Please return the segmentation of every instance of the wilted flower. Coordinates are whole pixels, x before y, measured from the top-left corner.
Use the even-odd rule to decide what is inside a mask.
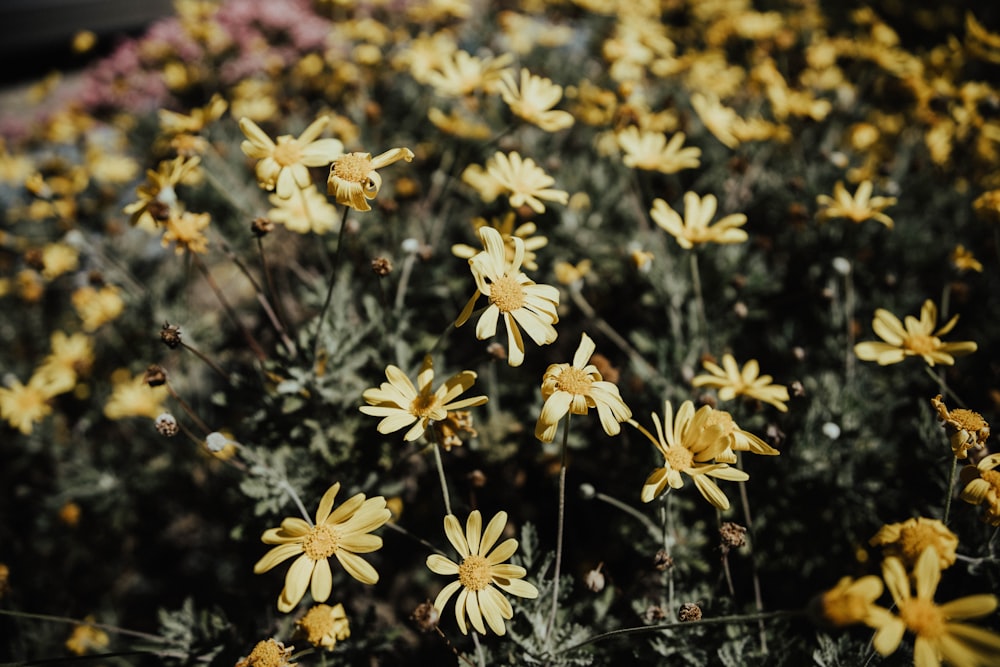
[[[289,659],[294,651],[294,646],[285,647],[283,643],[273,639],[269,639],[257,643],[249,655],[236,663],[235,667],[294,667],[299,663],[290,663]]]
[[[594,342],[584,332],[572,363],[552,364],[545,371],[541,388],[544,403],[535,428],[535,437],[545,442],[552,442],[560,420],[567,414],[585,415],[590,408],[596,408],[603,428],[608,435],[617,435],[620,431],[620,423],[629,419],[633,415],[622,399],[618,388],[615,384],[605,381],[595,366],[589,362],[596,348]]]
[[[958,459],[967,459],[969,449],[982,449],[990,435],[990,426],[979,413],[964,408],[960,408],[949,411],[942,400],[941,394],[930,400],[932,405],[938,414],[938,419],[944,423],[954,455]]]
[[[929,299],[923,303],[919,320],[911,316],[905,316],[905,326],[897,317],[887,310],[881,308],[876,310],[872,326],[874,331],[884,342],[864,342],[856,344],[854,348],[855,354],[861,359],[867,361],[875,361],[880,365],[887,365],[903,361],[907,357],[920,355],[930,367],[936,364],[954,365],[954,357],[976,352],[977,346],[976,342],[968,341],[946,343],[941,341],[939,337],[951,331],[957,322],[959,315],[954,315],[942,328],[935,330],[938,315],[936,305]]]
[[[467,614],[473,628],[486,635],[486,624],[496,635],[504,635],[506,631],[504,620],[513,618],[512,605],[497,589],[525,598],[535,598],[539,594],[535,586],[523,580],[526,570],[522,567],[505,563],[517,549],[518,543],[513,537],[494,547],[508,521],[506,512],[498,512],[483,531],[480,511],[476,510],[469,515],[464,534],[456,516],[449,514],[444,519],[445,531],[449,541],[458,552],[462,560],[459,564],[438,554],[429,555],[425,564],[432,572],[442,575],[457,575],[458,579],[445,586],[435,599],[434,606],[441,613],[450,597],[461,589],[455,604],[456,616],[459,628],[464,634],[468,633],[465,618]]]
[[[404,437],[404,441],[418,440],[432,424],[446,419],[448,411],[483,405],[489,399],[484,395],[455,400],[471,388],[477,376],[475,372],[467,370],[454,375],[444,382],[437,390],[433,389],[434,372],[432,358],[427,355],[417,376],[416,388],[403,371],[394,365],[388,365],[385,372],[388,380],[378,387],[365,390],[362,396],[369,405],[361,406],[360,410],[365,414],[384,417],[377,427],[380,433],[387,434],[410,426]]]
[[[328,558],[335,556],[347,573],[362,583],[375,584],[380,576],[371,565],[357,554],[374,552],[382,547],[382,538],[369,533],[385,524],[390,517],[385,498],[380,496],[367,499],[363,493],[356,494],[333,511],[333,505],[340,486],[339,482],[331,486],[322,497],[316,515],[316,524],[312,525],[304,519],[296,517],[284,518],[280,527],[266,530],[261,538],[264,543],[278,545],[266,553],[254,566],[254,572],[260,574],[268,571],[280,563],[294,556],[298,556],[287,572],[284,587],[278,599],[278,610],[287,614],[299,603],[308,586],[315,602],[325,602],[330,596],[333,580]]]
[[[405,147],[391,149],[373,158],[370,153],[356,152],[342,155],[334,159],[327,182],[328,194],[335,196],[337,202],[358,211],[369,211],[372,207],[366,202],[375,198],[379,191],[382,183],[381,177],[377,170],[390,165],[400,160],[411,162],[415,156],[411,150]]]

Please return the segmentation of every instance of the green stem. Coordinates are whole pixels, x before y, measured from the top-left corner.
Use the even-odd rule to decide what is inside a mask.
[[[740,497],[747,531],[750,536],[750,560],[755,599],[755,605],[758,613],[763,613],[763,604],[761,588],[756,562],[753,556],[754,537],[753,526],[748,494],[746,488],[746,482],[739,482]],[[758,625],[761,649],[762,654],[768,654],[766,632],[763,621],[759,621]],[[743,472],[742,454],[737,451],[737,468]]]
[[[116,626],[61,616],[0,609],[0,615],[55,622],[76,625],[90,626],[120,635],[133,637],[163,645],[184,646],[183,642],[171,640],[152,634],[126,629]]]
[[[697,313],[699,332],[699,337],[702,343],[703,352],[707,353],[710,348],[708,340],[708,325],[707,318],[703,296],[697,254],[697,250],[693,250],[689,253],[690,257],[690,266],[692,285],[695,298],[695,305]]]
[[[564,530],[565,502],[565,492],[567,461],[568,439],[570,423],[572,414],[570,412],[567,416],[563,432],[563,438],[561,446],[561,459],[559,483],[557,540],[553,579],[552,602],[549,618],[546,626],[545,637],[547,641],[551,642],[551,633],[554,627],[558,608],[558,598],[560,583],[561,566]]]
[[[446,512],[450,516],[452,513],[450,499],[450,495],[448,490],[446,476],[445,476],[438,438],[437,430],[431,425],[434,436],[433,450],[440,483],[441,485]]]
[[[956,476],[958,458],[954,456],[952,458],[952,465],[950,470],[948,486],[942,523],[948,525]]]
[[[217,297],[224,310],[243,335],[248,345],[260,361],[267,360],[267,355],[250,332],[237,317],[235,312],[226,299],[221,289],[205,265],[196,253],[188,253]]]
[[[666,545],[666,537],[664,532],[659,528],[643,513],[631,506],[615,498],[600,492],[595,492],[594,497],[632,516],[640,521],[646,528],[652,537],[658,541],[662,540]]]
[[[338,234],[337,249],[336,249],[327,292],[323,306],[320,312],[317,327],[313,348],[313,364],[317,361],[323,325],[331,302],[336,281],[336,273],[339,267],[342,250],[344,243],[344,239],[347,217],[351,207],[345,205]]]

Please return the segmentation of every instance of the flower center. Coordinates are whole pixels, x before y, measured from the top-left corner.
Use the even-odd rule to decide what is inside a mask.
[[[284,648],[272,639],[260,642],[255,647],[245,661],[239,664],[244,664],[250,667],[281,667],[288,664],[285,659],[288,654]]]
[[[505,274],[490,285],[490,294],[489,299],[492,304],[496,305],[501,312],[510,312],[523,306],[525,302],[525,295],[522,285],[512,276]]]
[[[419,394],[412,402],[410,408],[410,413],[418,417],[428,417],[438,406],[438,400],[435,394]]]
[[[933,547],[940,555],[941,551],[939,547],[941,535],[930,526],[922,524],[918,524],[909,528],[905,528],[900,532],[899,545],[904,558],[911,562],[915,562],[927,547]]]
[[[689,469],[693,461],[693,455],[687,448],[675,446],[667,448],[665,456],[666,461],[672,469],[683,472]]]
[[[556,383],[558,389],[577,395],[581,395],[588,396],[593,379],[589,374],[572,366],[566,366],[558,378]]]
[[[334,554],[339,548],[340,534],[336,529],[325,524],[321,524],[313,527],[309,534],[306,535],[303,541],[303,550],[306,556],[315,561],[328,558]]]
[[[965,409],[956,409],[949,412],[949,422],[954,425],[957,429],[967,431],[974,434],[978,433],[983,429],[988,429],[988,425],[984,419],[979,413]]]
[[[333,166],[333,174],[337,177],[349,182],[356,183],[364,185],[368,183],[368,176],[372,169],[372,160],[369,154],[365,153],[351,153],[342,156],[336,160]]]
[[[932,352],[940,347],[940,341],[937,337],[927,335],[918,334],[908,336],[903,343],[903,348],[917,355],[922,355]]]
[[[277,143],[273,153],[273,157],[277,163],[284,167],[288,167],[297,164],[301,161],[302,153],[299,143],[292,136],[281,136],[277,138]]]
[[[475,555],[471,555],[464,559],[459,568],[459,581],[464,587],[473,591],[479,591],[485,589],[491,581],[490,567],[488,561],[483,556]]]
[[[942,636],[945,631],[945,620],[938,606],[931,601],[913,597],[900,608],[900,617],[908,628],[920,637],[933,638]]]

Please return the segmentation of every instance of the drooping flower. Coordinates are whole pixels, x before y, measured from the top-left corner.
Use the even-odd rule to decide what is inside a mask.
[[[981,504],[986,509],[982,520],[993,526],[1000,526],[1000,471],[995,470],[1000,464],[1000,453],[985,456],[976,466],[965,466],[960,474],[960,482],[964,486],[960,496],[965,502],[976,505]]]
[[[658,497],[669,487],[675,489],[683,487],[682,473],[691,477],[699,491],[707,501],[723,511],[729,508],[729,500],[710,477],[732,481],[745,481],[750,478],[746,473],[722,463],[712,461],[722,454],[730,444],[722,425],[708,423],[712,408],[706,405],[696,412],[691,401],[685,401],[674,416],[672,404],[666,400],[662,425],[658,415],[652,414],[656,433],[655,437],[631,418],[628,422],[639,429],[657,448],[664,457],[664,465],[653,472],[647,479],[642,489],[641,498],[644,502],[649,502]]]
[[[464,534],[457,518],[449,513],[444,520],[445,533],[462,560],[458,563],[438,554],[429,555],[425,564],[433,573],[448,576],[457,575],[458,579],[444,587],[434,600],[434,608],[441,612],[451,596],[458,592],[455,607],[457,623],[463,634],[468,634],[466,614],[474,630],[486,635],[486,624],[497,636],[506,634],[505,620],[513,618],[513,610],[509,601],[497,588],[513,595],[530,599],[538,596],[537,587],[523,580],[527,571],[522,567],[505,563],[516,551],[518,544],[517,539],[509,538],[494,548],[507,522],[507,512],[497,512],[483,531],[481,513],[476,509],[469,515]]]
[[[560,420],[568,414],[585,415],[590,408],[596,408],[603,428],[608,435],[617,435],[620,431],[620,423],[629,419],[633,415],[622,399],[618,388],[615,384],[605,381],[596,367],[589,362],[596,348],[592,339],[584,332],[571,364],[552,364],[545,371],[541,388],[544,403],[535,428],[535,437],[544,442],[553,442]]]
[[[914,567],[926,548],[932,547],[939,558],[938,567],[944,570],[954,564],[956,557],[955,553],[959,542],[958,537],[939,520],[922,517],[915,517],[904,522],[884,525],[868,542],[873,546],[882,546],[885,556],[892,556],[900,559],[906,568]]]
[[[878,627],[889,618],[889,611],[874,603],[882,594],[884,589],[882,580],[876,576],[870,575],[855,580],[850,577],[843,577],[834,588],[820,595],[811,606],[823,622],[836,627],[843,627],[859,623],[863,623],[872,627]]]
[[[462,326],[471,316],[480,295],[485,295],[489,300],[489,304],[476,324],[476,337],[481,340],[495,335],[498,319],[502,314],[509,341],[509,366],[520,366],[524,358],[524,345],[519,324],[537,345],[551,344],[558,337],[554,325],[558,320],[559,292],[554,286],[535,284],[520,270],[524,255],[524,241],[514,236],[515,251],[513,260],[507,261],[502,235],[492,227],[481,227],[478,233],[486,249],[468,261],[478,287],[455,322],[457,327]]]
[[[350,636],[350,627],[343,604],[339,603],[333,606],[322,604],[315,605],[301,618],[296,622],[297,632],[303,636],[309,644],[315,647],[320,647],[330,650],[334,649],[338,641],[342,641]]]
[[[313,183],[308,168],[327,166],[343,153],[343,144],[335,138],[317,139],[329,122],[329,116],[321,116],[307,127],[298,138],[288,135],[279,136],[276,143],[252,120],[246,117],[240,118],[239,125],[247,139],[241,143],[241,150],[249,157],[258,160],[255,170],[260,188],[274,192],[283,199],[291,198],[296,188],[304,189]]]
[[[916,635],[914,647],[914,664],[918,667],[940,667],[943,660],[952,665],[991,665],[1000,653],[1000,636],[981,628],[953,621],[989,615],[997,608],[997,596],[990,594],[971,595],[940,605],[935,604],[934,597],[941,575],[937,554],[932,547],[927,547],[919,558],[913,573],[916,595],[912,595],[910,578],[899,558],[890,557],[883,560],[883,579],[894,600],[898,615],[891,615],[882,621],[873,639],[873,646],[883,656],[891,655],[898,647],[906,630]]]
[[[499,86],[501,96],[515,115],[536,125],[547,132],[555,132],[573,126],[574,117],[566,111],[552,109],[562,98],[563,89],[549,79],[532,74],[528,69],[522,68],[520,72],[520,88],[511,70],[503,70]]]
[[[939,337],[950,332],[957,322],[959,316],[955,315],[940,329],[935,330],[938,314],[936,305],[929,299],[923,303],[919,320],[911,316],[906,316],[905,324],[889,311],[881,308],[876,310],[872,326],[874,331],[884,342],[863,342],[855,345],[854,351],[859,358],[866,361],[875,361],[880,365],[896,364],[911,356],[921,356],[930,367],[936,364],[953,365],[955,361],[954,357],[972,353],[977,350],[977,343],[969,341],[943,343]]]
[[[685,209],[683,218],[662,199],[655,199],[650,214],[655,223],[673,236],[682,248],[689,249],[704,243],[732,244],[746,241],[748,237],[746,231],[740,229],[747,221],[746,215],[740,213],[730,214],[709,225],[716,212],[718,199],[710,193],[701,199],[695,192],[687,192],[684,196]]]
[[[278,609],[287,614],[300,602],[308,586],[315,602],[325,602],[331,593],[333,580],[328,558],[336,557],[348,574],[362,583],[375,584],[379,578],[377,571],[357,554],[374,552],[382,547],[382,538],[369,533],[387,522],[391,515],[382,496],[367,499],[363,493],[356,494],[334,510],[333,505],[340,486],[339,481],[329,488],[320,501],[314,525],[299,517],[286,517],[279,527],[266,530],[261,538],[264,543],[278,545],[266,553],[254,566],[254,572],[261,575],[287,559],[297,556],[286,574],[285,585],[278,599]]]
[[[692,386],[717,388],[720,401],[729,401],[741,395],[770,404],[782,412],[787,412],[788,408],[785,402],[789,400],[788,387],[772,383],[772,375],[760,375],[759,363],[754,358],[748,361],[740,368],[732,355],[727,353],[722,357],[722,367],[707,359],[703,361],[703,366],[711,374],[695,376],[692,380]]]
[[[665,133],[645,130],[640,130],[635,126],[630,126],[616,134],[619,147],[624,151],[623,161],[626,166],[647,170],[653,170],[668,174],[699,167],[701,151],[698,147],[682,147],[686,138],[684,132],[678,132],[672,136],[668,143]]]
[[[411,162],[415,156],[411,150],[405,147],[391,149],[373,158],[370,153],[357,152],[341,155],[333,161],[327,183],[328,194],[335,196],[337,202],[358,211],[369,211],[372,207],[366,202],[375,198],[381,187],[382,179],[377,170],[390,165],[400,160]]]
[[[388,380],[378,387],[365,390],[362,396],[369,405],[359,407],[360,411],[369,415],[383,417],[377,428],[380,433],[388,434],[410,426],[403,439],[410,442],[419,439],[433,423],[445,420],[448,412],[485,404],[489,398],[483,395],[456,400],[462,394],[471,388],[477,376],[475,372],[467,370],[453,375],[434,391],[433,386],[434,375],[432,358],[428,355],[424,359],[418,375],[416,388],[401,369],[393,365],[387,365],[385,372]]]
[[[486,163],[486,172],[508,195],[510,205],[515,209],[525,204],[537,213],[544,213],[545,207],[541,200],[553,201],[566,205],[569,196],[567,192],[550,188],[555,183],[554,179],[541,168],[530,158],[522,158],[518,152],[512,152],[508,154],[499,151]]]
[[[824,194],[817,196],[817,203],[823,207],[816,215],[821,220],[827,220],[837,218],[846,218],[855,223],[860,223],[872,218],[891,229],[894,223],[892,219],[882,211],[897,202],[896,197],[870,197],[874,186],[870,180],[861,181],[854,196],[849,194],[841,181],[837,182],[834,187],[833,197]]]
[[[294,651],[294,646],[287,646],[272,638],[257,643],[254,648],[248,656],[236,662],[235,667],[295,667],[298,663],[288,662]]]
[[[949,411],[942,400],[941,394],[930,400],[932,405],[938,414],[938,419],[943,422],[954,454],[957,459],[967,459],[969,449],[982,449],[990,435],[990,427],[981,414],[964,408],[960,408]]]

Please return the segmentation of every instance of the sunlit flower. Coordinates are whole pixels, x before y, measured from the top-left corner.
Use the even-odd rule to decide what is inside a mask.
[[[300,517],[286,517],[278,528],[267,529],[261,538],[264,543],[277,545],[261,558],[254,566],[254,572],[260,574],[268,571],[280,563],[294,556],[298,556],[287,572],[284,586],[278,601],[278,610],[287,614],[299,603],[308,587],[315,602],[325,602],[330,596],[333,580],[328,558],[335,556],[350,576],[363,583],[374,584],[380,579],[377,571],[357,554],[374,552],[382,547],[382,538],[368,533],[384,525],[390,517],[385,498],[380,496],[367,499],[363,493],[356,494],[333,511],[333,505],[340,486],[339,481],[329,488],[323,496],[317,509],[315,526]]]
[[[629,127],[617,133],[616,137],[619,145],[624,152],[623,162],[626,166],[647,170],[655,170],[668,174],[699,167],[701,151],[698,147],[682,147],[686,138],[684,132],[678,132],[672,136],[668,143],[665,133],[642,130],[634,126]]]
[[[942,400],[941,394],[931,399],[931,403],[938,415],[938,419],[943,422],[954,454],[957,459],[967,459],[969,449],[982,449],[990,434],[990,427],[981,414],[964,408],[960,408],[949,411]]]
[[[872,627],[877,627],[889,619],[889,611],[874,603],[882,594],[884,589],[882,580],[876,576],[868,575],[855,580],[850,577],[843,577],[834,588],[820,595],[813,606],[822,621],[836,627],[843,627],[859,623],[863,623]]]
[[[15,379],[10,388],[0,387],[0,416],[4,419],[14,428],[27,435],[32,432],[34,424],[39,422],[53,411],[48,401],[58,393],[62,393],[62,387],[55,385],[49,377],[36,372],[25,386]]]
[[[74,308],[82,320],[82,328],[87,332],[95,331],[104,324],[117,318],[124,309],[124,302],[119,294],[119,289],[112,285],[104,285],[100,289],[90,286],[85,286],[78,289],[72,294],[71,300]]]
[[[745,481],[750,478],[744,471],[729,467],[726,463],[710,462],[725,451],[730,444],[722,425],[709,425],[709,419],[712,407],[705,405],[696,412],[691,401],[685,401],[674,416],[672,404],[666,400],[662,426],[658,415],[652,414],[656,433],[655,437],[631,418],[628,422],[639,429],[657,448],[664,457],[664,466],[653,471],[644,484],[641,494],[642,502],[649,502],[660,496],[668,488],[677,489],[683,486],[682,472],[691,477],[702,496],[713,505],[723,511],[729,508],[729,500],[710,477],[732,481]]]
[[[297,632],[303,636],[309,644],[315,647],[320,647],[330,650],[334,649],[338,641],[342,641],[350,636],[349,622],[343,604],[339,603],[333,606],[322,604],[315,605],[301,618],[296,622]]]
[[[108,634],[101,629],[91,624],[94,620],[94,616],[87,616],[84,623],[75,625],[70,637],[66,640],[65,645],[70,652],[78,656],[83,656],[92,651],[100,651],[107,648],[110,642]]]
[[[872,326],[874,331],[884,342],[862,342],[854,346],[855,354],[862,360],[875,361],[880,365],[887,365],[903,361],[907,357],[920,355],[931,367],[936,364],[953,365],[955,361],[954,357],[969,354],[977,350],[977,345],[974,341],[942,342],[939,337],[950,332],[957,322],[959,316],[955,315],[942,327],[935,331],[938,313],[936,305],[929,299],[923,303],[919,320],[911,316],[905,316],[905,326],[897,317],[887,310],[877,308]]]
[[[486,172],[501,188],[501,193],[508,194],[510,204],[514,209],[526,204],[537,213],[545,212],[545,207],[541,200],[554,201],[565,205],[568,201],[568,195],[566,191],[551,189],[555,181],[530,158],[523,158],[516,152],[505,154],[499,151],[486,163]]]
[[[701,199],[695,192],[687,192],[684,196],[685,209],[683,218],[662,199],[655,199],[650,214],[655,223],[673,236],[682,248],[690,249],[699,244],[708,243],[731,244],[746,241],[749,235],[741,228],[747,221],[747,216],[741,213],[730,214],[709,225],[716,212],[718,199],[710,193]]]
[[[473,425],[473,418],[471,412],[464,410],[448,411],[445,420],[434,422],[432,426],[437,432],[437,440],[446,451],[450,451],[454,447],[463,445],[463,435],[467,438],[475,438],[479,434]]]
[[[917,595],[912,596],[910,579],[901,561],[893,556],[883,560],[883,579],[894,601],[899,616],[892,615],[881,623],[873,639],[873,647],[883,656],[893,653],[898,647],[906,630],[916,635],[914,649],[914,664],[918,667],[940,667],[942,660],[953,665],[994,665],[996,656],[1000,654],[1000,636],[981,628],[953,621],[989,615],[997,608],[996,595],[984,594],[968,596],[940,605],[934,604],[934,597],[941,575],[937,555],[933,548],[928,547],[919,558],[913,573]]]
[[[895,204],[897,200],[893,197],[871,196],[873,185],[871,181],[865,180],[859,184],[854,197],[848,193],[842,182],[838,181],[834,187],[833,197],[824,194],[817,196],[817,203],[823,208],[817,213],[817,217],[823,221],[838,218],[846,218],[855,223],[860,223],[869,219],[874,219],[891,229],[894,223],[890,217],[882,212],[886,208]]]
[[[187,158],[182,155],[172,160],[159,162],[156,171],[148,170],[146,182],[135,189],[140,199],[124,207],[123,212],[130,215],[132,224],[153,232],[157,227],[159,220],[155,214],[158,208],[168,210],[176,206],[178,201],[176,186],[182,183],[189,183],[200,178],[200,157]]]
[[[574,356],[572,364],[550,364],[544,373],[541,390],[544,403],[535,428],[535,437],[544,442],[553,442],[559,422],[568,414],[584,415],[591,408],[596,408],[603,428],[608,435],[617,435],[620,431],[620,423],[629,419],[633,415],[622,399],[618,388],[615,384],[605,381],[596,367],[589,362],[596,348],[591,338],[584,333]]]
[[[1000,453],[986,456],[976,466],[965,466],[960,474],[960,482],[964,486],[960,496],[965,502],[976,505],[982,504],[985,509],[983,520],[993,526],[1000,526],[1000,471],[995,470],[1000,464]]]
[[[472,222],[474,230],[478,231],[482,226],[489,226],[500,232],[504,242],[508,261],[512,261],[515,253],[515,244],[512,237],[519,237],[524,243],[524,257],[522,265],[529,270],[534,270],[538,268],[535,262],[535,251],[548,245],[548,237],[536,235],[537,225],[533,222],[526,222],[514,227],[517,217],[513,211],[509,211],[501,218],[495,218],[489,222],[480,217],[474,218]],[[453,255],[465,259],[470,259],[481,251],[477,248],[464,244],[456,244],[451,247]]]
[[[525,598],[537,598],[538,592],[535,586],[523,580],[526,570],[522,567],[505,563],[516,551],[518,544],[517,539],[509,538],[494,548],[507,523],[507,512],[498,512],[483,531],[480,511],[476,510],[469,515],[464,534],[456,516],[448,514],[444,520],[445,531],[449,541],[459,553],[462,562],[458,563],[438,554],[427,556],[427,567],[434,573],[447,576],[457,575],[458,579],[445,586],[436,597],[434,606],[440,613],[452,595],[459,591],[455,606],[457,623],[463,634],[469,634],[465,618],[467,614],[473,628],[482,634],[486,634],[486,624],[497,636],[506,634],[505,620],[513,618],[513,610],[509,601],[497,589]]]
[[[391,149],[373,158],[370,153],[357,152],[341,155],[333,161],[327,183],[328,194],[334,195],[338,203],[348,206],[357,211],[368,211],[372,209],[366,201],[376,198],[383,180],[377,170],[401,160],[408,162],[413,161],[414,155],[410,149],[404,147]]]
[[[786,386],[772,383],[772,375],[760,375],[760,369],[757,360],[751,359],[740,368],[732,354],[723,354],[722,367],[707,359],[703,361],[703,366],[710,374],[696,376],[692,380],[693,387],[712,387],[718,390],[719,399],[723,401],[732,400],[738,396],[743,396],[773,405],[781,412],[787,412],[788,408],[785,404],[790,398]]]
[[[294,650],[293,646],[286,647],[283,643],[273,639],[269,639],[257,643],[255,647],[247,657],[236,662],[235,667],[295,667],[298,663],[288,662]]]
[[[185,251],[189,252],[203,254],[207,252],[208,246],[208,239],[203,232],[209,225],[211,221],[211,215],[207,213],[194,213],[185,211],[175,215],[170,215],[164,222],[165,231],[161,241],[162,247],[168,247],[171,243],[175,244],[175,254],[182,255]]]
[[[938,556],[938,565],[940,569],[945,569],[955,563],[955,551],[959,542],[958,537],[939,520],[922,517],[915,517],[901,523],[885,524],[868,542],[873,546],[882,546],[885,556],[892,556],[900,559],[906,568],[914,567],[926,548],[932,547]]]
[[[320,193],[314,185],[311,185],[300,191],[300,196],[283,199],[275,195],[269,195],[269,202],[275,207],[268,211],[267,219],[284,226],[291,231],[301,234],[313,233],[322,234],[338,229],[340,220],[337,210],[324,195]]]
[[[981,273],[984,270],[982,264],[976,259],[971,251],[966,249],[964,245],[958,244],[951,253],[950,258],[953,265],[959,272],[972,271]]]
[[[126,369],[120,369],[111,374],[112,393],[105,405],[103,412],[108,419],[117,420],[129,417],[145,417],[149,419],[155,419],[165,411],[163,404],[169,393],[165,386],[150,387],[145,380],[145,373],[140,373],[134,376]]]
[[[433,386],[434,375],[432,358],[428,355],[424,359],[418,375],[416,388],[401,369],[393,365],[387,365],[385,372],[388,380],[378,387],[365,390],[362,395],[368,405],[359,407],[364,414],[383,417],[377,428],[380,433],[386,434],[410,427],[404,436],[404,441],[418,440],[432,424],[446,419],[448,411],[483,405],[488,401],[486,396],[478,396],[455,400],[471,388],[477,376],[475,372],[467,370],[453,375],[434,391]]]
[[[508,69],[502,72],[499,87],[501,96],[515,115],[536,125],[548,132],[555,132],[573,126],[574,117],[566,111],[552,109],[562,98],[563,87],[553,83],[550,79],[531,74],[528,69],[522,68],[520,72],[520,85],[519,89],[512,72]]]
[[[279,136],[276,143],[252,120],[245,117],[241,118],[239,125],[247,139],[241,143],[241,150],[249,157],[258,160],[255,171],[260,187],[275,192],[281,198],[291,198],[296,188],[304,189],[313,183],[308,168],[327,166],[343,153],[343,145],[339,140],[332,138],[317,139],[329,122],[328,116],[321,116],[307,127],[297,139],[290,135]]]
[[[524,358],[524,345],[519,325],[537,345],[549,344],[556,340],[557,334],[553,325],[558,322],[559,293],[555,287],[533,283],[520,269],[524,255],[524,241],[514,236],[515,252],[513,260],[507,261],[502,235],[491,227],[481,227],[478,233],[486,249],[468,261],[478,288],[466,305],[456,321],[456,328],[465,323],[471,316],[480,295],[485,295],[490,302],[476,324],[476,337],[481,340],[495,335],[498,320],[502,313],[508,336],[509,358],[509,366],[520,366]]]
[[[728,412],[713,408],[706,421],[707,426],[719,426],[723,429],[721,437],[728,442],[726,449],[720,454],[715,457],[716,462],[733,464],[737,462],[736,452],[744,451],[759,455],[780,455],[779,451],[770,446],[757,436],[745,430],[741,429]]]

